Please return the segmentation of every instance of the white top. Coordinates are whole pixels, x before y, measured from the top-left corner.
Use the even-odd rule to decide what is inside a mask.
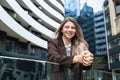
[[[64,40],[62,37],[64,44],[64,45],[66,49],[66,56],[71,56],[71,42],[67,47]]]

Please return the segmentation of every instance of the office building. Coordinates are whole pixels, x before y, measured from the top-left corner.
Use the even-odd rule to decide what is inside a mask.
[[[105,32],[104,19],[103,11],[99,11],[95,13],[94,16],[95,27],[95,31],[96,45],[96,56],[106,56],[107,52],[106,54],[106,37],[104,36],[106,36]]]
[[[44,55],[45,56],[47,52],[47,39],[51,37],[53,37],[53,35],[55,31],[59,26],[61,22],[64,18],[64,11],[63,2],[60,0],[56,1],[46,0],[11,0],[13,1],[7,0],[1,0],[0,3],[0,24],[0,52],[2,53],[6,52],[4,53],[17,54],[33,56],[39,58]]]
[[[95,36],[94,31],[95,33],[94,28],[94,17],[93,8],[87,5],[87,3],[85,3],[85,4],[80,12],[80,15],[77,19],[78,22],[83,31],[83,34],[86,41],[88,42],[89,46],[89,50],[93,53],[95,54],[96,50],[95,52]]]
[[[103,8],[104,6],[104,17],[106,30],[107,38],[107,48],[108,62],[109,70],[110,70],[114,73],[120,73],[120,0],[105,0],[104,3]],[[119,78],[115,78],[118,76],[115,75],[113,76],[114,80],[119,80]]]
[[[42,74],[46,74],[45,68],[45,62],[40,60],[46,60],[47,50],[47,42],[48,38],[50,38],[54,37],[54,33],[57,28],[59,28],[61,22],[64,18],[64,11],[63,0],[0,0],[0,80],[38,80],[38,79],[42,80],[47,78],[47,76]]]

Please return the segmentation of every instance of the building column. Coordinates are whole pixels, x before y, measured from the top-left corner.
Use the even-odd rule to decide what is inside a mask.
[[[112,30],[111,28],[112,32],[112,35],[116,35],[117,34],[116,31],[116,27],[115,20],[116,16],[115,11],[115,5],[113,0],[108,0],[109,4],[110,17],[111,26]]]
[[[29,42],[27,42],[27,55],[30,55],[31,51],[31,43]]]
[[[112,76],[113,80],[116,80],[116,74],[114,70],[112,70]]]

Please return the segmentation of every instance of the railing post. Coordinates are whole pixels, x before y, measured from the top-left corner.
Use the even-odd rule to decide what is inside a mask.
[[[84,70],[82,71],[83,75],[83,80],[87,80],[87,75],[86,70]]]
[[[112,76],[113,80],[116,80],[116,75],[114,70],[112,70]]]

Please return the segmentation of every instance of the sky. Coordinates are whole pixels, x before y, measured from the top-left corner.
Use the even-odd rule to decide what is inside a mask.
[[[87,0],[87,5],[91,6],[91,7],[93,7],[94,12],[96,12],[102,10],[103,2],[104,2],[104,0]],[[83,0],[82,0],[83,1]],[[85,0],[84,1],[85,1]]]

